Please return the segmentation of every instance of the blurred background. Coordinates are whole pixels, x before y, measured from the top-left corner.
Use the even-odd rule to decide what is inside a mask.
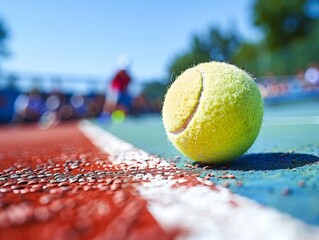
[[[265,111],[262,127],[258,137],[246,155],[232,166],[216,170],[199,167],[197,171],[204,177],[206,173],[212,174],[214,182],[228,187],[234,192],[293,215],[311,224],[319,224],[318,198],[319,194],[318,160],[319,154],[319,0],[230,0],[216,1],[208,0],[194,1],[176,0],[172,1],[88,0],[46,0],[0,0],[0,131],[10,130],[9,145],[16,146],[17,139],[26,133],[17,131],[36,126],[44,130],[56,126],[60,123],[85,118],[116,136],[150,153],[175,161],[180,169],[188,168],[184,163],[193,163],[176,150],[167,140],[160,115],[164,95],[168,87],[183,70],[201,62],[213,60],[230,62],[250,72],[255,78],[264,99]],[[224,173],[236,175],[236,180],[219,177]],[[13,151],[27,152],[19,147]]]
[[[245,69],[255,76],[266,106],[266,113],[276,114],[287,111],[299,116],[307,115],[311,117],[292,121],[308,121],[318,125],[319,96],[319,0],[287,0],[189,1],[168,1],[152,2],[144,0],[133,3],[127,0],[117,1],[106,1],[98,0],[93,3],[84,0],[72,1],[4,1],[0,2],[0,124],[17,124],[31,122],[38,122],[40,127],[45,129],[62,121],[81,118],[94,118],[103,123],[108,122],[121,123],[127,116],[142,117],[148,113],[159,114],[166,89],[179,74],[187,68],[201,62],[212,60],[225,61],[235,64]]]

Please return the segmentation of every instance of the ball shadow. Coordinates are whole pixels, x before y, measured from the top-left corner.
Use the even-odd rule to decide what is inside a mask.
[[[250,154],[246,154],[232,162],[225,165],[211,165],[207,168],[219,170],[220,169],[247,171],[254,170],[266,170],[287,169],[291,169],[304,166],[305,165],[319,163],[319,157],[314,155],[297,153],[283,153],[280,152],[276,153],[270,153]]]

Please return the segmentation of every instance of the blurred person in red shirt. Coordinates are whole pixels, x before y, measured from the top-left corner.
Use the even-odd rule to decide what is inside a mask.
[[[118,69],[115,75],[112,79],[108,90],[104,106],[104,112],[108,112],[110,113],[118,109],[128,113],[130,109],[131,103],[131,98],[128,92],[128,87],[131,82],[131,78],[128,72],[128,69],[130,62],[129,58],[125,55],[120,55],[117,60],[116,64]]]
[[[127,91],[128,86],[131,80],[131,79],[126,70],[124,69],[120,69],[117,73],[112,80],[111,85],[112,92],[113,91],[120,93],[126,93]]]

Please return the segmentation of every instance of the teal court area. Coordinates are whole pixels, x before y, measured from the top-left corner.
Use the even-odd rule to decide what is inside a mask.
[[[160,115],[153,115],[131,118],[126,118],[122,124],[115,124],[93,120],[97,124],[116,136],[150,153],[162,156],[173,161],[181,168],[191,168],[199,173],[201,177],[205,177],[215,183],[226,186],[233,192],[254,200],[264,205],[273,207],[289,214],[309,224],[319,225],[319,101],[280,105],[266,106],[263,125],[260,133],[255,143],[245,155],[233,162],[224,166],[206,166],[195,163],[180,154],[167,140],[161,120]]]

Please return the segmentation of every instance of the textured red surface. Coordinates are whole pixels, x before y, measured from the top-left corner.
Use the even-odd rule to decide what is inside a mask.
[[[154,219],[147,210],[147,203],[140,197],[135,189],[137,183],[133,181],[130,174],[126,174],[117,166],[112,165],[108,160],[107,154],[101,152],[86,139],[78,129],[76,123],[68,123],[45,131],[38,129],[36,125],[23,126],[19,128],[0,128],[0,239],[99,239],[173,239],[178,232],[165,232]]]

